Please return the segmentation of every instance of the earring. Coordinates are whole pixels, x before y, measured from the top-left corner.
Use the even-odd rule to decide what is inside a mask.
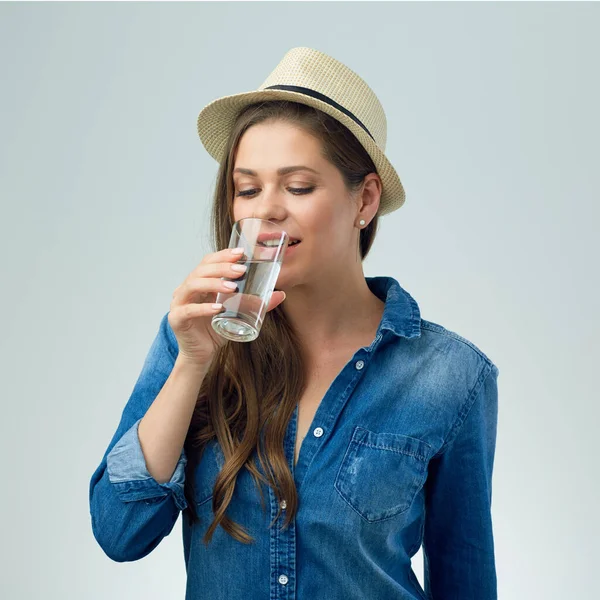
[[[361,227],[363,225],[365,225],[365,220],[361,219],[359,223],[360,223]]]

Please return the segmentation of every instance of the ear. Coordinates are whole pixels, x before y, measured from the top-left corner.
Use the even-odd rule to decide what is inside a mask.
[[[377,212],[379,207],[382,190],[382,185],[380,177],[375,173],[370,173],[365,176],[363,184],[362,192],[360,195],[360,201],[362,205],[361,212],[364,215],[368,216],[368,222],[370,222]]]

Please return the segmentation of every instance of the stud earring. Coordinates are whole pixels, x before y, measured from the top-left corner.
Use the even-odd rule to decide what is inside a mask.
[[[363,220],[361,219],[359,223],[361,224],[359,225],[365,225],[365,220]]]

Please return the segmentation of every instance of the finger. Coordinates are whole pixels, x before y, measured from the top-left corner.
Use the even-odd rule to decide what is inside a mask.
[[[233,264],[239,261],[246,261],[247,257],[243,252],[234,254],[233,249],[225,249],[214,253],[207,254],[197,266],[191,271],[190,276],[215,276],[219,274],[224,264],[226,265],[229,263]],[[226,271],[230,274],[229,267]]]
[[[206,302],[214,302],[217,293],[231,293],[237,289],[230,284],[234,283],[219,278],[205,277],[193,277],[189,276],[175,291],[173,295],[173,303],[178,304],[183,304],[187,303],[193,298],[206,298]]]
[[[238,278],[245,274],[246,271],[239,271],[234,263],[220,261],[216,263],[201,263],[195,267],[181,284],[173,292],[173,298],[182,290],[190,286],[190,282],[195,282],[200,279],[213,279],[216,281],[223,277],[231,279]],[[216,291],[223,291],[222,288],[216,288],[214,284],[211,289],[216,289]],[[231,291],[229,288],[227,291]]]
[[[214,308],[213,303],[191,303],[185,305],[177,306],[170,310],[169,317],[169,324],[176,330],[186,330],[189,326],[189,321],[192,319],[210,317],[224,310],[222,306]]]
[[[244,257],[244,252],[234,252],[235,249],[231,249],[227,248],[213,253],[209,253],[205,255],[200,264],[209,264],[223,262],[223,261],[234,262],[239,260]]]

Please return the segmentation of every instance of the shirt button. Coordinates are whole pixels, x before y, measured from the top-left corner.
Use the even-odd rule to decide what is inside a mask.
[[[322,436],[324,432],[322,428],[320,427],[318,427],[314,429],[313,433],[315,437],[320,437]]]
[[[355,363],[355,367],[357,370],[361,370],[364,366],[364,361],[362,360],[360,360]]]
[[[280,505],[281,509],[285,509],[287,505],[286,500],[282,500],[284,501],[281,501]]]
[[[278,580],[280,584],[285,585],[288,583],[288,577],[284,574],[283,574],[279,576]]]

